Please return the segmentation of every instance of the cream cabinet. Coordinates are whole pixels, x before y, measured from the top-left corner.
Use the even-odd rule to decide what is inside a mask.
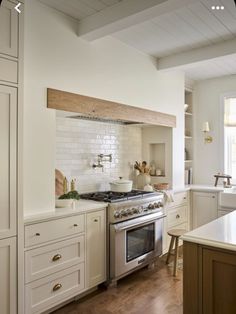
[[[15,83],[16,85],[18,78],[18,72],[17,74],[18,66],[18,62],[14,60],[8,60],[10,59],[0,57],[0,81],[5,84],[11,83]]]
[[[202,192],[194,192],[193,190],[192,195],[192,223],[193,229],[205,224],[217,218],[218,204],[218,194],[216,193]]]
[[[51,241],[66,237],[75,235],[84,232],[84,225],[85,215],[77,215],[75,216],[67,217],[44,222],[40,223],[33,224],[25,227],[25,247],[30,247]]]
[[[13,314],[17,313],[17,292],[16,288],[17,286],[16,251],[16,237],[11,237],[0,241],[0,314]]]
[[[103,210],[93,212],[87,214],[86,237],[86,253],[87,259],[86,263],[87,269],[86,273],[87,275],[87,288],[93,287],[106,280],[106,234],[105,215],[105,211]]]
[[[80,214],[67,217],[33,223],[25,226],[25,312],[26,314],[41,313],[59,304],[64,301],[77,295],[85,289],[85,214]]]
[[[182,229],[189,230],[190,228],[190,198],[189,194],[191,194],[187,191],[182,191],[184,192],[177,192],[173,194],[173,202],[169,202],[165,207],[165,212],[167,216],[165,220],[164,226],[163,239],[163,253],[165,254],[168,250],[168,249],[170,242],[170,237],[167,233],[169,230],[174,229]],[[180,246],[182,244],[181,240],[180,242]]]
[[[0,148],[1,146],[0,155],[0,208],[1,215],[0,224],[0,239],[16,235],[16,174],[17,152],[16,140],[17,132],[17,89],[11,87],[0,85]]]
[[[0,53],[3,54],[10,56],[17,57],[18,55],[18,14],[16,10],[14,8],[16,4],[14,2],[6,0],[3,0],[0,9]]]
[[[25,291],[25,305],[26,309],[25,314],[42,313],[56,305],[57,305],[79,294],[84,288],[84,263],[80,263],[79,265],[73,266],[62,271],[51,274],[51,275],[32,282],[26,286]]]
[[[106,208],[90,212],[85,212],[59,218],[46,219],[42,221],[27,223],[25,226],[25,250],[24,254],[25,258],[25,274],[24,278],[25,290],[25,314],[41,313],[50,310],[61,303],[88,291],[106,280]]]

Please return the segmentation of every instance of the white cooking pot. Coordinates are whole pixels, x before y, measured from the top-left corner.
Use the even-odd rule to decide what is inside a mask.
[[[130,192],[132,189],[133,181],[129,180],[125,180],[121,178],[118,180],[116,180],[112,182],[110,182],[110,188],[112,192],[119,192],[123,193],[126,192]]]

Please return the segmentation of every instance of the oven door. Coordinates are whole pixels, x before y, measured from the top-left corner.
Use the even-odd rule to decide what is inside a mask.
[[[162,240],[163,222],[164,214],[159,212],[112,225],[110,225],[110,275],[111,279],[119,277],[139,266],[146,264],[153,258],[162,254]]]

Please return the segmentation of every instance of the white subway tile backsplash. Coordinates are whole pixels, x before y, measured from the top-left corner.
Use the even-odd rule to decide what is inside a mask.
[[[115,124],[65,118],[57,118],[56,147],[56,167],[64,173],[69,181],[73,178],[76,178],[77,187],[80,193],[89,192],[99,190],[108,190],[110,181],[119,177],[132,178],[133,165],[136,160],[141,160],[141,128],[132,126],[126,126]],[[103,171],[99,168],[95,169],[91,166],[97,162],[97,154],[112,154],[112,162],[103,162],[104,167]]]

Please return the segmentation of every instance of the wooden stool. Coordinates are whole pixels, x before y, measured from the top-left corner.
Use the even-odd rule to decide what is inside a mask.
[[[187,232],[187,230],[183,229],[172,229],[167,232],[168,235],[171,236],[171,241],[169,247],[168,253],[167,255],[166,264],[169,264],[170,255],[174,255],[174,265],[173,276],[176,276],[177,265],[178,255],[178,251],[179,237],[183,235],[183,234]],[[172,251],[174,244],[175,241],[175,252],[173,253],[170,252]]]

